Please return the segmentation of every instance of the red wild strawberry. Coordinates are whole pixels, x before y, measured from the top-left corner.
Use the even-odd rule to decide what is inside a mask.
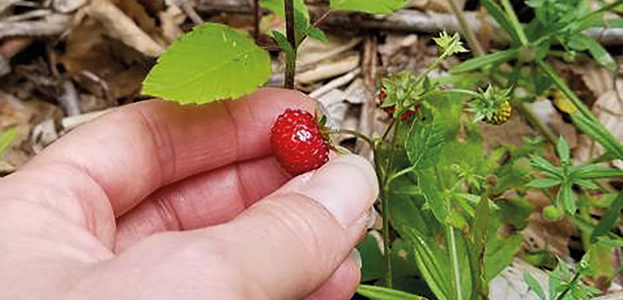
[[[315,117],[308,112],[296,109],[286,109],[286,111],[277,118],[271,130],[271,143],[274,154],[281,165],[286,171],[292,175],[298,175],[313,170],[317,169],[326,163],[329,158],[329,146]]]

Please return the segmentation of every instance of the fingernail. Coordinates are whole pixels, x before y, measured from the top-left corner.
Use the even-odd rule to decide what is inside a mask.
[[[353,248],[353,249],[351,252],[350,256],[353,260],[358,268],[361,269],[362,269],[362,260],[361,255],[357,248]]]
[[[378,194],[378,186],[375,173],[370,163],[362,157],[355,155],[345,155],[332,160],[320,169],[315,171],[313,174],[299,190],[300,193],[315,200],[324,206],[338,221],[345,228],[349,227],[364,215],[373,204]]]

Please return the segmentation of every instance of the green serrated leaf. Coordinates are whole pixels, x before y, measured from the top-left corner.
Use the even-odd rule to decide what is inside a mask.
[[[562,163],[570,163],[570,150],[568,145],[565,139],[561,136],[558,141],[556,145],[557,152],[559,156]]]
[[[450,202],[446,195],[441,190],[438,183],[438,180],[433,172],[428,170],[419,172],[418,178],[420,186],[425,197],[426,202],[431,209],[434,215],[440,223],[445,224],[447,223],[450,210]]]
[[[486,281],[490,281],[506,267],[512,262],[513,258],[519,251],[523,241],[523,237],[521,233],[515,233],[507,237],[503,238],[496,232],[497,226],[488,229],[487,244],[485,248],[485,266],[484,275]]]
[[[330,41],[328,39],[327,37],[323,31],[319,28],[311,28],[308,33],[309,36],[315,39],[326,43]]]
[[[393,289],[375,286],[367,285],[358,285],[357,293],[361,295],[369,298],[373,300],[426,300],[425,298],[405,292]]]
[[[536,156],[532,156],[531,161],[533,167],[545,172],[557,178],[562,178],[560,174],[561,174],[562,170],[560,167],[554,166],[546,160],[544,158],[534,155]]]
[[[253,40],[240,32],[224,25],[213,23],[207,23],[197,27],[174,43],[158,60],[158,64],[152,69],[143,83],[143,94],[160,97],[164,99],[181,103],[205,103],[223,99],[234,99],[252,92],[267,81],[271,72],[271,62],[268,53],[256,45]]]
[[[617,67],[616,61],[614,59],[602,45],[590,37],[580,33],[576,36],[583,42],[583,44],[588,50],[591,55],[597,62],[611,71],[615,71]]]
[[[276,30],[272,30],[273,38],[274,38],[281,50],[285,52],[287,54],[285,55],[290,55],[294,56],[295,55],[295,51],[294,49],[287,39],[287,37],[280,32]]]
[[[513,49],[509,49],[478,57],[468,60],[458,65],[451,70],[451,74],[452,73],[456,74],[475,70],[492,64],[504,62],[512,59],[517,57],[519,53],[519,49],[515,48]]]
[[[9,148],[17,136],[17,130],[16,128],[12,128],[0,133],[0,156]]]
[[[561,186],[557,195],[557,205],[560,206],[560,203],[570,215],[574,215],[577,208],[574,197],[573,196],[572,187],[567,184],[565,184]]]
[[[373,14],[390,14],[406,5],[410,0],[331,0],[330,3],[331,8],[336,10],[351,11],[361,12]]]
[[[410,161],[415,168],[419,169],[423,169],[434,166],[438,163],[444,143],[443,128],[440,122],[433,121],[432,123],[414,122],[410,133],[405,143],[405,147]]]
[[[524,280],[525,282],[536,295],[542,300],[548,300],[548,299],[540,284],[531,274],[526,272],[525,274],[524,272]]]

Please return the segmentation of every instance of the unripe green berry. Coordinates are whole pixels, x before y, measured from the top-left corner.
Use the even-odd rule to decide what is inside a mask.
[[[564,214],[563,210],[553,205],[550,205],[543,208],[542,213],[543,218],[548,221],[558,221],[562,219],[564,215]]]

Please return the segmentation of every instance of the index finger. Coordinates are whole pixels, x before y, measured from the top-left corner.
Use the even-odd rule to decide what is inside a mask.
[[[122,107],[98,119],[75,130],[49,147],[26,167],[32,169],[38,166],[61,163],[68,164],[89,175],[101,187],[108,197],[115,215],[119,215],[137,205],[141,200],[160,187],[192,175],[221,167],[231,163],[265,156],[271,154],[269,137],[270,127],[275,117],[288,107],[310,110],[314,107],[305,95],[294,91],[275,89],[263,89],[238,101],[215,102],[203,105],[183,105],[156,100],[142,102]]]

